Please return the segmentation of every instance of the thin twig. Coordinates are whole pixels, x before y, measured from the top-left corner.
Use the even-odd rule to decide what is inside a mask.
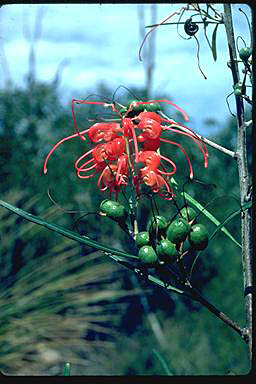
[[[163,23],[160,25],[172,25],[181,24],[185,24],[185,22],[170,22],[168,23]],[[208,21],[207,20],[207,24],[223,24],[223,22]],[[158,26],[160,24],[152,24],[154,25],[149,25],[144,28],[149,28]],[[196,24],[203,24],[201,23],[205,24],[205,21],[195,21]]]

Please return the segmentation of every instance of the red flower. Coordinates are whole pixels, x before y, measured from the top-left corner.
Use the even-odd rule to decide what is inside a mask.
[[[72,105],[72,111],[74,119],[74,124],[78,132],[61,140],[55,145],[47,156],[44,165],[44,173],[47,173],[47,167],[48,161],[53,152],[64,142],[73,138],[79,137],[86,141],[86,133],[92,144],[97,143],[96,145],[81,156],[75,162],[75,168],[79,178],[90,178],[99,173],[98,186],[101,191],[108,190],[118,195],[121,187],[125,187],[128,183],[129,176],[133,178],[133,183],[137,193],[140,191],[140,185],[144,184],[152,188],[153,192],[157,193],[162,197],[166,199],[172,199],[174,196],[169,182],[169,178],[176,173],[176,164],[170,159],[159,152],[161,142],[165,142],[176,146],[183,152],[187,159],[190,171],[190,177],[193,178],[193,169],[190,159],[182,145],[174,141],[162,137],[162,132],[168,132],[171,134],[180,134],[191,138],[202,152],[204,156],[205,164],[206,168],[208,164],[208,152],[206,146],[202,141],[193,131],[186,127],[155,112],[143,111],[138,113],[133,117],[128,117],[129,113],[132,109],[144,104],[152,104],[152,102],[138,102],[131,104],[124,116],[116,109],[114,104],[107,105],[112,107],[113,112],[117,113],[121,118],[121,124],[114,122],[105,123],[105,122],[93,124],[89,129],[79,132],[74,111],[74,103],[87,104],[102,104],[106,107],[105,103],[84,101],[80,100],[73,100]],[[164,99],[157,102],[167,102],[183,113],[184,117],[188,120],[188,118],[184,111],[167,100]],[[144,167],[137,171],[135,167],[136,163],[144,163]],[[171,168],[170,172],[165,168],[167,165]]]

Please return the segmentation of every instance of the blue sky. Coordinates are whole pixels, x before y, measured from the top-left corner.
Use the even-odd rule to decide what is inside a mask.
[[[4,86],[8,73],[13,82],[20,86],[24,85],[24,78],[28,70],[28,58],[38,10],[42,12],[41,34],[35,45],[36,59],[36,78],[48,82],[52,80],[60,63],[66,59],[66,65],[63,70],[60,91],[64,102],[68,102],[73,98],[86,98],[87,91],[96,89],[97,84],[105,82],[113,91],[120,85],[144,87],[145,77],[143,62],[139,61],[138,55],[141,39],[139,32],[138,9],[137,4],[74,4],[20,5],[14,4],[0,7],[0,49],[5,53],[0,55],[0,87]],[[207,136],[203,122],[209,118],[216,118],[221,124],[230,115],[224,99],[232,90],[232,76],[227,66],[228,54],[224,26],[220,25],[217,36],[218,60],[214,62],[211,52],[204,38],[201,28],[197,35],[201,43],[200,52],[200,64],[208,80],[204,79],[197,66],[195,39],[185,40],[178,36],[175,26],[162,26],[155,32],[156,36],[156,64],[154,72],[152,96],[163,93],[170,95],[173,101],[186,111],[191,118],[190,126]],[[250,8],[245,4],[237,4],[233,6],[235,30],[250,44],[248,25],[242,13],[238,11],[239,6],[250,16]],[[161,20],[169,14],[178,10],[183,4],[157,4],[157,21]],[[150,3],[143,6],[145,11],[145,23],[150,25]],[[217,128],[213,126],[206,129],[211,133]],[[220,4],[216,7],[222,12],[224,7]],[[239,47],[244,46],[240,38]]]

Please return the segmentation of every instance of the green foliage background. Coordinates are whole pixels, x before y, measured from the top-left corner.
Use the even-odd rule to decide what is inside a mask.
[[[85,248],[15,216],[0,207],[0,234],[1,238],[0,257],[0,367],[3,372],[14,375],[62,375],[65,361],[71,361],[71,375],[166,375],[163,367],[154,350],[163,355],[172,375],[212,375],[247,374],[248,366],[247,347],[237,334],[200,305],[137,280],[132,273],[101,254]],[[49,162],[48,175],[43,175],[43,163],[46,155],[58,140],[73,133],[71,106],[65,107],[59,102],[58,83],[44,84],[28,78],[27,88],[20,89],[12,85],[0,92],[0,185],[1,199],[68,228],[78,230],[94,239],[125,250],[129,250],[127,239],[113,221],[92,214],[82,218],[83,213],[96,212],[103,197],[98,190],[95,180],[82,180],[77,178],[73,166],[74,162],[85,150],[85,144],[79,139],[65,143],[55,152]],[[192,278],[194,284],[210,302],[241,325],[245,324],[244,311],[242,270],[240,249],[220,231],[199,258],[195,266]],[[209,169],[204,169],[202,155],[194,143],[178,135],[177,140],[184,145],[191,158],[196,178],[205,181],[205,186],[194,182],[185,185],[185,190],[203,205],[218,197],[207,208],[221,221],[239,207],[239,194],[238,177],[235,160],[209,147]],[[185,158],[179,149],[167,145],[165,151],[178,165],[177,181],[182,188],[189,170]],[[235,136],[235,119],[229,119],[214,137],[214,141],[234,150]],[[149,202],[144,200],[140,208],[140,228],[144,228],[150,212]],[[157,199],[160,212],[169,218],[177,212],[171,204]],[[236,239],[240,242],[240,221],[238,216],[226,226]],[[96,93],[110,97],[113,92],[100,85]],[[215,228],[202,214],[200,222],[206,225],[211,234]],[[154,324],[159,326],[166,345],[159,345],[159,332],[154,331]],[[145,90],[133,89],[137,96],[146,99],[147,95]],[[52,203],[47,194],[47,189],[62,209]],[[123,103],[130,99],[130,95],[124,93]],[[63,209],[79,212],[67,214]],[[178,200],[180,207],[185,203]]]

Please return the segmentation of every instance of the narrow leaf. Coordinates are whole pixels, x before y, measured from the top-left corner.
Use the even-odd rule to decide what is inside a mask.
[[[217,226],[219,226],[221,223],[208,211],[197,201],[195,199],[185,192],[180,193],[185,197],[187,201],[188,201],[198,209],[210,220]],[[225,235],[229,237],[235,244],[241,248],[242,248],[241,245],[231,234],[224,226],[221,226],[219,229],[225,233]]]
[[[116,249],[112,248],[101,243],[95,241],[86,236],[82,236],[59,225],[50,223],[21,209],[1,200],[0,201],[0,205],[6,208],[16,214],[26,219],[27,220],[43,226],[64,236],[71,239],[83,244],[87,245],[93,248],[107,253],[131,258],[138,259],[138,257]]]
[[[218,225],[216,229],[212,234],[210,238],[211,240],[214,237],[218,230],[219,231],[226,224],[230,221],[236,216],[239,214],[241,214],[242,210],[244,210],[248,209],[252,207],[252,202],[247,202],[249,203],[244,204],[242,208],[242,209],[237,210],[228,216],[223,222]]]
[[[180,294],[185,294],[185,292],[184,291],[177,288],[169,284],[166,287],[166,284],[164,282],[157,278],[149,274],[148,276],[148,280],[152,281],[152,282],[165,288],[168,290],[173,291]],[[136,270],[135,271],[136,273]]]
[[[217,29],[219,24],[216,24],[216,25],[213,32],[212,37],[212,47],[211,47],[214,60],[215,62],[217,59],[217,54],[216,43]]]

